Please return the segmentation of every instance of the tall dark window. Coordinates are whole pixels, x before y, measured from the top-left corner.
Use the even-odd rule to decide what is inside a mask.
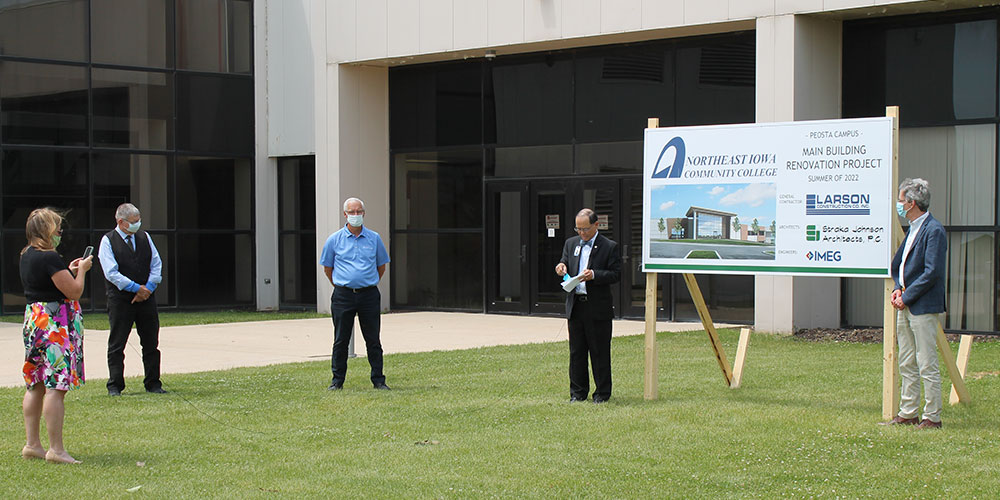
[[[188,151],[204,151],[247,155],[252,154],[254,145],[253,128],[253,106],[246,105],[253,102],[253,79],[240,77],[179,74],[177,84],[177,112],[178,130],[177,149]]]
[[[4,313],[19,313],[24,303],[18,271],[18,254],[25,243],[24,222],[32,209],[49,205],[65,212],[64,238],[59,250],[67,262],[92,245],[114,226],[114,209],[123,202],[133,202],[143,213],[143,228],[151,234],[164,264],[164,279],[156,293],[158,304],[167,307],[247,306],[254,303],[253,134],[252,1],[246,0],[49,0],[29,2],[0,2],[0,205],[3,214],[0,235],[0,307]],[[104,308],[105,286],[100,264],[95,264],[82,302],[85,308]]]
[[[407,306],[465,310],[480,310],[483,305],[481,264],[482,258],[482,149],[464,149],[447,151],[395,154],[393,161],[393,235],[392,240],[393,302]]]
[[[17,56],[64,61],[86,61],[88,0],[50,0],[33,2],[19,1],[0,2],[0,56]]]
[[[91,0],[91,50],[93,62],[142,67],[161,68],[173,67],[175,39],[174,34],[174,2],[170,0]]]
[[[487,292],[483,268],[487,259],[485,228],[522,223],[508,220],[486,222],[489,186],[562,180],[582,175],[613,186],[640,180],[642,168],[642,136],[647,117],[658,116],[664,125],[754,122],[755,38],[752,32],[725,35],[520,55],[481,60],[390,68],[389,85],[392,212],[391,217],[392,307],[483,311]],[[753,277],[711,277],[728,296],[717,304],[727,319],[743,320],[752,315]],[[520,242],[500,241],[511,268],[498,280],[506,298],[528,301],[506,285],[522,286],[521,266],[533,266],[533,279],[548,274],[549,264],[534,266],[524,253],[534,251]],[[521,210],[521,191],[501,188],[504,213],[530,217]],[[676,316],[691,316],[682,303]]]
[[[280,303],[282,307],[292,306],[314,308],[316,304],[317,294],[316,271],[317,267],[316,240],[316,201],[315,156],[305,156],[278,159],[278,216]]]
[[[999,10],[979,9],[947,15],[913,16],[844,23],[843,110],[845,117],[882,116],[887,105],[900,105],[900,179],[920,177],[929,181],[932,194],[930,212],[945,225],[948,237],[948,265],[946,271],[946,329],[953,331],[998,331],[997,262],[1000,222],[997,217],[997,141],[1000,118],[998,111],[997,50]],[[845,279],[843,322],[853,326],[881,324],[881,286],[868,280]]]
[[[93,144],[99,146],[155,150],[168,150],[174,147],[173,99],[174,87],[174,75],[166,72],[128,71],[96,68],[92,72],[93,102]]]
[[[85,146],[88,142],[87,113],[89,97],[86,68],[77,66],[5,61],[0,68],[0,140],[10,144],[52,145],[65,146]]]
[[[250,0],[176,0],[177,36],[177,67],[181,69],[212,72],[221,72],[249,74],[251,70],[252,22],[252,6]]]

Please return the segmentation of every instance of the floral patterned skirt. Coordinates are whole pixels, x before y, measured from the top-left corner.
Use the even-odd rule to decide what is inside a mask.
[[[58,302],[38,302],[26,304],[23,328],[23,337],[25,348],[25,361],[23,367],[23,376],[28,389],[39,383],[43,383],[45,388],[66,391],[80,387],[85,381],[84,373],[83,330],[80,303],[74,299]]]

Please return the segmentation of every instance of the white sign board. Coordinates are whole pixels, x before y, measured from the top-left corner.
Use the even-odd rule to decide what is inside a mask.
[[[645,272],[808,275],[888,278],[891,255],[891,225],[895,216],[895,186],[891,186],[892,128],[891,118],[860,119],[646,129],[644,145],[643,265]]]

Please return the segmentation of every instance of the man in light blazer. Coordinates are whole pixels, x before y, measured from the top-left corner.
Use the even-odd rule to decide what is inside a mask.
[[[906,178],[900,185],[896,207],[898,215],[906,218],[909,222],[906,238],[895,254],[891,266],[895,287],[891,295],[891,303],[897,310],[897,328],[900,372],[902,383],[899,413],[885,425],[917,425],[918,429],[940,428],[942,403],[941,380],[937,355],[936,339],[939,317],[945,310],[945,278],[947,242],[944,227],[929,212],[930,192],[927,180]],[[925,401],[923,415],[919,413],[920,383],[922,379]]]
[[[611,285],[619,281],[621,272],[621,255],[617,243],[598,233],[596,213],[587,207],[579,211],[575,219],[577,236],[566,240],[560,261],[555,268],[557,275],[574,277],[583,273],[582,282],[568,293],[566,301],[566,313],[568,320],[570,355],[570,401],[586,401],[589,391],[589,377],[587,359],[589,354],[596,388],[593,394],[593,403],[604,403],[611,397],[612,386],[610,353],[614,312]]]

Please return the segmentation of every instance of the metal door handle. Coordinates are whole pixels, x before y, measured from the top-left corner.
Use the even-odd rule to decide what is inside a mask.
[[[526,263],[526,244],[521,244],[520,256],[522,263]]]

